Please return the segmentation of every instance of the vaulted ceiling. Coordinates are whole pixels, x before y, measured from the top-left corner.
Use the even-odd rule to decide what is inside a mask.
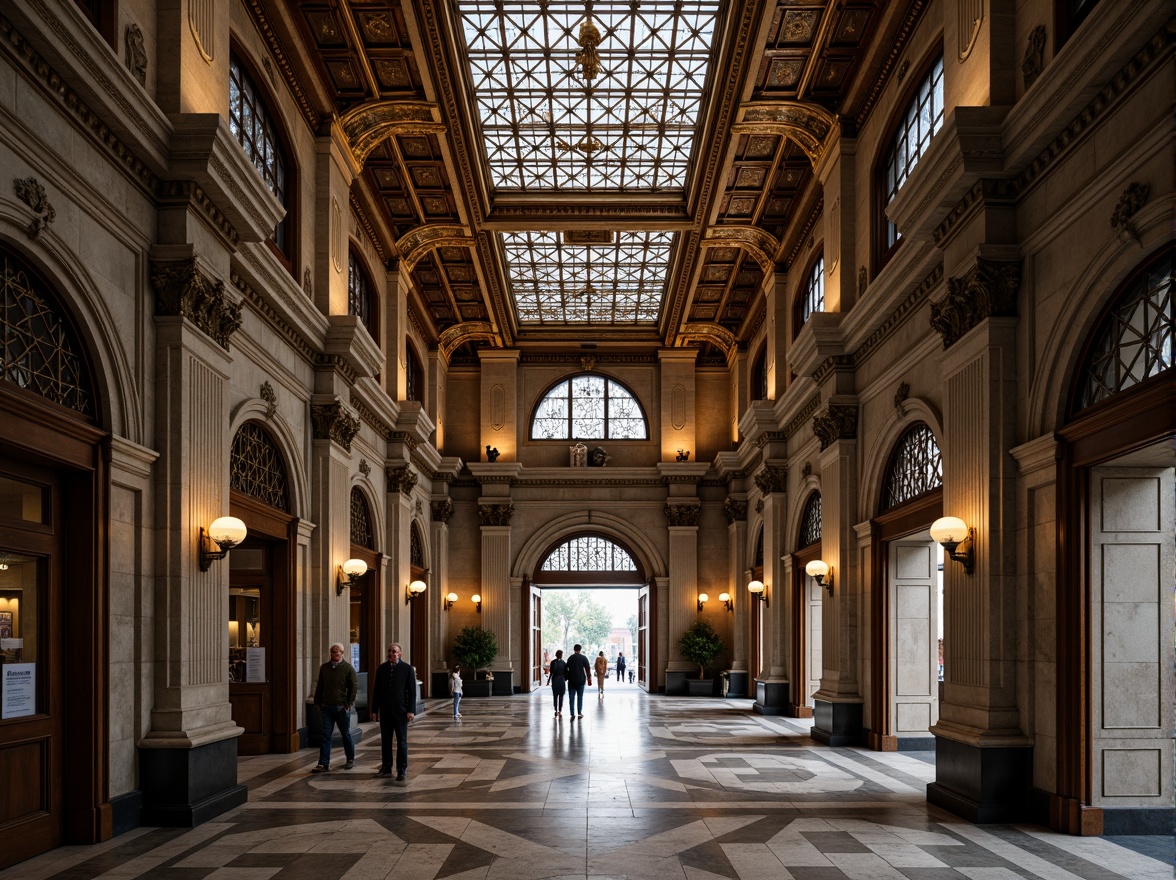
[[[249,0],[253,15],[309,119],[320,132],[338,117],[363,170],[352,190],[352,204],[385,259],[408,269],[413,284],[410,308],[430,342],[460,361],[480,345],[570,349],[586,344],[635,350],[693,344],[706,362],[720,362],[748,339],[764,319],[763,273],[787,268],[810,236],[823,200],[812,169],[838,129],[853,137],[894,67],[925,0],[593,0],[414,0],[317,0]]]

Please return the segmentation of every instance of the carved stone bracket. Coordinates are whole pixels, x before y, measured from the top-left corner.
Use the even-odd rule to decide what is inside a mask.
[[[370,476],[372,468],[365,458],[362,457],[358,465],[358,470],[366,477]]]
[[[664,508],[669,526],[697,526],[699,522],[701,506],[697,503],[689,504],[673,504],[667,503]]]
[[[495,504],[479,505],[479,515],[482,526],[509,526],[513,515],[513,502],[504,504]]]
[[[348,412],[340,401],[328,404],[312,404],[311,409],[313,440],[331,440],[340,444],[345,450],[350,451],[352,442],[360,427],[360,419]]]
[[[1020,261],[995,261],[978,257],[975,268],[964,277],[947,279],[948,294],[941,300],[931,304],[931,327],[942,335],[944,349],[948,348],[983,320],[990,317],[1011,317],[1016,315],[1016,299],[1021,277]]]
[[[1131,218],[1141,209],[1148,199],[1150,188],[1146,183],[1133,182],[1123,191],[1110,220],[1111,227],[1115,230],[1121,241],[1125,243],[1129,240],[1139,243],[1139,236]]]
[[[822,451],[838,440],[853,440],[857,438],[858,408],[856,404],[836,404],[830,403],[825,412],[818,415],[813,419],[813,432],[820,442],[820,447]]]
[[[787,471],[785,467],[767,465],[754,476],[756,485],[765,496],[774,493],[784,493],[786,489],[786,483]]]
[[[431,501],[431,517],[433,521],[447,524],[454,513],[454,505],[451,499],[447,498],[444,499]]]
[[[26,229],[27,233],[32,240],[36,238],[55,220],[55,210],[48,199],[44,188],[33,176],[24,179],[14,178],[13,183],[16,196],[31,208],[37,216],[31,221]]]
[[[732,524],[737,521],[741,521],[746,520],[748,505],[746,500],[739,500],[731,498],[727,498],[724,502],[723,507],[723,512],[728,524]]]
[[[387,492],[397,494],[408,494],[416,487],[418,476],[411,468],[405,466],[388,467],[386,471]]]
[[[277,401],[276,394],[271,383],[267,380],[261,385],[259,393],[260,398],[267,403],[267,409],[265,415],[266,420],[272,418],[276,412],[277,408]]]
[[[210,284],[197,269],[195,258],[177,261],[152,261],[151,281],[156,294],[156,316],[181,316],[188,319],[227,351],[230,337],[241,325],[241,304],[228,301],[222,280]]]

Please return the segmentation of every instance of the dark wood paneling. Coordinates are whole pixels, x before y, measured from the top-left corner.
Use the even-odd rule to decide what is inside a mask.
[[[7,826],[33,818],[46,818],[51,806],[52,796],[48,788],[48,754],[49,740],[44,738],[0,747],[0,790],[5,793],[0,799],[0,840],[9,837],[12,832]]]

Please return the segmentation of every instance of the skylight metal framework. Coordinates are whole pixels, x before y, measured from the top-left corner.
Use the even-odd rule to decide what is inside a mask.
[[[597,0],[591,4],[591,18],[601,38],[590,50],[600,69],[585,65],[581,27],[589,16],[584,0],[537,2],[530,0],[457,0],[492,182],[497,189],[516,191],[656,191],[684,188],[707,71],[720,0]]]

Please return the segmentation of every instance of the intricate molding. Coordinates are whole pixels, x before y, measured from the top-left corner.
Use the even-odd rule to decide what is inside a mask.
[[[240,242],[240,235],[234,226],[199,185],[192,181],[175,180],[165,181],[161,180],[156,188],[155,196],[160,204],[185,205],[199,210],[212,228],[221,235],[232,248],[236,249]]]
[[[773,135],[791,139],[803,149],[814,167],[818,164],[825,144],[838,118],[825,108],[815,104],[797,101],[772,101],[747,104],[740,108],[739,121],[730,127],[733,135]]]
[[[461,225],[432,224],[415,227],[395,242],[405,269],[411,271],[420,260],[429,253],[442,247],[453,246],[472,248],[476,246],[476,239],[469,235]]]
[[[354,366],[348,359],[341,355],[324,353],[319,352],[314,356],[313,365],[317,371],[333,371],[343,378],[349,386],[354,385],[359,376]]]
[[[431,515],[432,521],[447,524],[453,515],[455,508],[452,500],[448,498],[430,501]]]
[[[963,277],[947,279],[948,293],[941,301],[931,303],[930,326],[942,335],[944,349],[948,348],[983,320],[990,317],[1010,317],[1016,315],[1016,302],[1021,276],[1020,261],[997,261],[978,257],[975,267]]]
[[[1040,75],[1044,68],[1044,53],[1046,41],[1046,27],[1039,24],[1033,28],[1027,39],[1027,43],[1021,66],[1024,84],[1024,88],[1028,90]]]
[[[316,352],[303,335],[285,320],[259,292],[255,289],[241,276],[234,271],[229,278],[233,286],[243,294],[243,300],[274,333],[282,337],[309,365],[314,365]]]
[[[30,239],[34,239],[54,221],[56,213],[47,196],[44,187],[32,176],[24,179],[13,178],[14,190],[18,198],[31,208],[35,215],[26,228],[27,233]]]
[[[754,443],[755,449],[761,449],[770,443],[775,443],[784,442],[788,439],[783,431],[764,431],[756,436]]]
[[[736,348],[738,341],[733,333],[721,326],[716,324],[691,323],[683,326],[678,337],[684,342],[696,341],[709,343],[720,349],[727,357]]]
[[[755,474],[754,480],[761,493],[765,496],[774,493],[786,493],[786,487],[787,471],[785,467],[766,465],[760,471]]]
[[[390,431],[387,438],[390,442],[403,444],[408,449],[410,454],[416,454],[421,442],[416,435],[405,431]]]
[[[210,284],[199,271],[194,257],[178,261],[152,261],[151,282],[156,294],[155,313],[160,316],[181,316],[189,320],[199,329],[227,350],[230,337],[241,325],[241,303],[231,303],[225,294],[223,281],[219,280]]]
[[[729,497],[724,501],[723,508],[723,512],[728,524],[732,524],[738,521],[745,521],[747,517],[748,505],[747,500],[739,500]]]
[[[381,261],[385,263],[388,259],[388,250],[377,234],[376,227],[362,205],[353,189],[349,194],[349,206],[377,253]]]
[[[492,325],[488,322],[467,322],[449,327],[440,334],[438,345],[444,357],[448,360],[452,353],[464,343],[475,340],[481,340],[496,343],[498,338]]]
[[[443,134],[446,129],[441,120],[438,106],[428,102],[387,100],[363,103],[349,110],[340,121],[348,140],[350,149],[356,164],[362,167],[367,157],[376,146],[389,137],[412,135]]]
[[[275,414],[277,410],[277,400],[275,391],[271,383],[267,380],[261,386],[259,392],[259,397],[267,403],[267,409],[265,415],[265,419],[271,419]]]
[[[519,358],[520,364],[531,365],[582,365],[583,356],[577,353],[544,352],[521,352]],[[615,354],[604,352],[597,352],[592,355],[596,368],[605,365],[623,365],[627,366],[638,365],[648,366],[658,364],[657,354]]]
[[[815,369],[812,375],[813,381],[819,385],[831,374],[840,370],[853,369],[855,362],[853,356],[849,354],[843,354],[828,357]]]
[[[776,256],[781,244],[773,235],[756,226],[717,226],[709,228],[698,245],[699,249],[736,246],[749,253],[759,264],[766,275],[774,271]]]
[[[888,52],[864,102],[854,117],[855,129],[860,131],[877,103],[878,99],[888,83],[891,75],[895,71],[911,37],[929,5],[929,0],[912,0],[903,21],[894,37]]]
[[[812,424],[814,434],[820,442],[820,450],[824,450],[838,440],[853,440],[857,439],[858,415],[858,406],[854,404],[838,404],[830,403],[825,411],[814,418]]]
[[[329,404],[311,404],[312,436],[313,440],[329,440],[339,443],[346,451],[350,451],[352,442],[360,427],[360,419],[347,411],[340,400]]]
[[[932,270],[893,312],[871,334],[853,354],[854,363],[859,366],[921,305],[923,301],[940,282],[943,276],[943,266],[940,262]]]
[[[1150,189],[1146,183],[1133,182],[1123,191],[1110,220],[1110,226],[1114,229],[1120,240],[1125,243],[1129,240],[1139,243],[1138,233],[1131,219],[1148,200]]]
[[[785,265],[790,268],[794,263],[824,210],[823,191],[816,204],[806,219],[804,226],[798,231],[792,248],[785,260]]]
[[[407,466],[395,466],[386,468],[387,492],[395,494],[409,494],[415,488],[418,478],[417,473]]]
[[[144,35],[137,23],[132,22],[126,26],[124,37],[124,58],[126,66],[141,86],[146,86],[146,74],[148,63],[148,57],[146,52]]]
[[[366,458],[361,458],[358,467],[359,472],[362,473],[365,477],[369,477],[372,470],[371,465],[367,462]]]
[[[290,64],[284,51],[282,44],[274,30],[265,12],[263,0],[247,0],[247,5],[259,32],[265,41],[271,55],[277,63],[287,84],[296,100],[303,115],[312,131],[317,130],[320,123],[320,116],[317,110],[311,106],[310,99]]]
[[[791,439],[809,420],[817,411],[820,406],[821,402],[819,391],[813,395],[808,401],[786,424],[783,432],[786,439]]]
[[[670,527],[698,527],[701,509],[701,505],[696,502],[688,504],[665,504],[664,511]]]
[[[513,503],[499,503],[497,504],[479,504],[480,526],[509,526],[514,512]]]

